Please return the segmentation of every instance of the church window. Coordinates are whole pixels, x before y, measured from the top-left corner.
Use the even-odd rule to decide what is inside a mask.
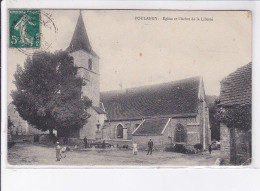
[[[179,142],[185,142],[186,137],[186,133],[184,128],[183,125],[179,124],[177,124],[175,131],[175,142],[181,143]]]
[[[116,138],[123,138],[123,127],[120,123],[116,128]]]
[[[91,70],[92,70],[92,59],[89,59],[88,62],[88,69]]]

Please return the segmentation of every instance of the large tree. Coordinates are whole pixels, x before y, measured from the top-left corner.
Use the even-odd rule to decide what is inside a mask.
[[[52,135],[53,129],[61,131],[66,131],[77,128],[81,128],[87,121],[90,116],[86,110],[91,106],[91,101],[86,97],[81,97],[81,89],[84,84],[83,79],[77,76],[78,67],[74,66],[73,58],[67,52],[59,51],[54,53],[45,52],[41,53],[36,53],[31,57],[27,58],[24,64],[24,69],[18,64],[17,71],[14,75],[15,79],[14,83],[15,83],[17,89],[11,93],[13,99],[13,103],[15,106],[21,117],[34,127],[43,131],[49,130]]]

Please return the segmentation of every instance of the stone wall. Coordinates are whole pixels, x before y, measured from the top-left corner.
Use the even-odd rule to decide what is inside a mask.
[[[89,112],[91,116],[88,120],[88,121],[80,130],[80,138],[84,138],[85,136],[89,139],[95,139],[96,137],[97,126],[98,120],[100,124],[100,132],[102,129],[102,127],[104,123],[105,114],[98,114],[93,108],[89,108],[88,112]]]
[[[115,121],[105,122],[106,132],[106,133],[110,135],[105,136],[108,137],[111,139],[117,139],[116,136],[116,129],[119,124],[120,124],[125,128],[127,133],[126,134],[123,138],[125,140],[132,140],[132,133],[135,129],[136,127],[142,123],[142,120],[129,120],[127,121]]]
[[[74,63],[76,66],[86,68],[78,70],[78,76],[83,77],[88,80],[86,80],[86,85],[82,87],[82,89],[83,95],[87,96],[91,101],[92,99],[92,105],[94,106],[98,106],[99,108],[100,98],[100,84],[99,63],[99,59],[83,50],[78,50],[80,51],[73,52],[70,54],[74,59]],[[92,72],[85,69],[88,69],[88,64],[90,58],[92,61]]]
[[[232,164],[240,165],[247,161],[247,159],[251,158],[250,154],[250,150],[251,134],[246,130],[239,129],[235,129],[235,154],[234,161],[231,161]]]
[[[153,140],[155,149],[162,150],[163,150],[168,146],[171,144],[177,144],[179,143],[174,141],[175,133],[175,132],[177,124],[181,124],[184,128],[186,133],[186,141],[178,144],[182,144],[192,147],[196,144],[200,143],[200,138],[201,128],[202,128],[197,122],[195,117],[191,117],[193,118],[175,118],[171,119],[167,126],[167,127],[164,132],[163,135],[153,136],[133,136],[133,142],[135,142],[138,144],[138,148],[143,149],[147,149],[147,145],[150,138]]]
[[[224,164],[229,164],[230,162],[230,130],[225,124],[221,123],[220,124],[220,135],[221,151],[221,157],[223,161]]]
[[[221,151],[221,156],[224,163],[225,164],[241,165],[242,164],[248,160],[251,156],[251,146],[250,148],[251,142],[251,133],[246,130],[238,129],[239,128],[232,129],[233,133],[231,135],[231,130],[225,124],[221,123],[220,126],[220,131]]]
[[[164,143],[164,137],[162,136],[133,136],[133,142],[137,143],[137,146],[138,150],[147,150],[148,148],[148,143],[150,139],[152,139],[155,151],[156,150],[163,150],[165,144]]]
[[[171,137],[172,139],[174,144],[178,143],[174,141],[175,133],[177,124],[181,124],[184,128],[186,133],[186,142],[183,144],[190,145],[194,145],[201,142],[201,135],[200,137],[202,127],[201,126],[197,120],[199,120],[195,117],[189,118],[172,118],[167,127],[167,131],[164,132],[167,134],[166,138],[169,143]],[[163,141],[166,142],[166,141],[167,140]]]
[[[34,142],[34,135],[12,135],[11,138],[11,140],[15,142],[16,141],[23,141]]]

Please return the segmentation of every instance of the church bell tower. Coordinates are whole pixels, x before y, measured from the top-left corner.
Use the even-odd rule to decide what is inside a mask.
[[[99,65],[99,58],[97,54],[93,51],[89,40],[81,12],[80,13],[80,14],[77,21],[76,27],[69,46],[67,50],[69,53],[74,59],[74,64],[78,67],[79,67],[78,71],[78,75],[84,79],[86,85],[82,87],[82,92],[83,96],[87,96],[91,101],[92,99],[92,106],[100,107],[100,88]]]

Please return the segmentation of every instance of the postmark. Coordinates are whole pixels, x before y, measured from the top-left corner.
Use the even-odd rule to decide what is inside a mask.
[[[40,10],[9,10],[9,48],[17,48],[21,52],[27,55],[40,54],[43,52],[48,50],[57,39],[57,35],[58,29],[54,23],[54,19],[53,19],[51,14],[47,12]],[[43,34],[49,34],[48,35]]]

